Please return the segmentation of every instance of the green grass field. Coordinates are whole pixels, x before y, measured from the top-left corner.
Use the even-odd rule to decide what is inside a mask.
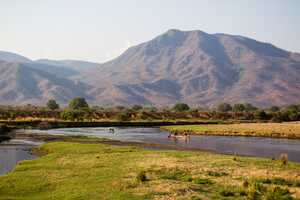
[[[42,146],[39,150],[48,154],[35,160],[20,162],[12,172],[0,177],[0,199],[26,199],[30,200],[63,199],[151,199],[243,199],[300,199],[300,164],[288,162],[285,166],[281,161],[275,160],[231,156],[200,152],[160,151],[154,151],[146,150],[135,147],[124,147],[101,144],[93,144],[70,142],[52,142]]]
[[[166,126],[161,128],[173,132],[182,133],[186,132],[195,134],[208,135],[217,135],[240,136],[253,136],[274,137],[285,138],[300,139],[300,123],[243,123],[239,124],[222,124],[200,125],[194,125],[172,126]]]

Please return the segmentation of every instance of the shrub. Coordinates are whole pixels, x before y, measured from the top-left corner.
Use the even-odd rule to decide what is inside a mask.
[[[129,112],[123,111],[125,112],[122,112],[117,115],[117,119],[121,121],[129,121],[131,118],[131,116]]]
[[[222,103],[217,106],[217,110],[220,112],[227,112],[232,111],[232,106],[230,104],[226,103]]]
[[[243,104],[237,104],[233,105],[233,111],[236,112],[242,112],[246,110],[245,105]]]
[[[268,119],[268,117],[267,113],[263,110],[259,110],[254,113],[255,119],[264,120]]]
[[[89,106],[84,98],[81,97],[77,97],[73,99],[69,102],[69,108],[71,109],[75,109],[75,110],[79,109],[88,108]]]
[[[55,100],[52,99],[48,101],[47,104],[47,108],[51,109],[49,110],[54,110],[59,109],[59,106]]]
[[[187,104],[183,103],[176,103],[178,104],[174,105],[173,110],[179,112],[188,111],[190,108]]]
[[[143,182],[147,181],[146,171],[145,173],[145,171],[141,171],[137,174],[136,178],[138,182]]]
[[[137,111],[141,110],[142,108],[143,110],[143,107],[139,105],[134,105],[133,107],[132,105],[132,110]]]

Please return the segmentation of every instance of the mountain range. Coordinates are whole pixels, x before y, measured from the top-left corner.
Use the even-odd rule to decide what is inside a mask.
[[[268,43],[260,42],[246,37],[224,34],[210,34],[200,31],[190,31],[170,30],[165,33],[147,42],[131,47],[118,57],[108,62],[100,64],[91,62],[72,60],[54,60],[42,59],[33,61],[23,56],[12,53],[0,51],[0,104],[45,104],[48,99],[56,99],[59,103],[64,104],[70,99],[77,96],[85,97],[89,103],[100,105],[130,105],[137,104],[163,106],[171,105],[181,101],[194,106],[211,106],[223,102],[235,103],[244,102],[252,103],[257,106],[286,105],[300,102],[300,54],[287,51]]]

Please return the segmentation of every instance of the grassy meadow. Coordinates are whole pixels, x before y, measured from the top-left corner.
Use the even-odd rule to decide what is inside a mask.
[[[214,135],[237,136],[253,136],[270,137],[287,138],[296,139],[300,139],[300,123],[295,122],[293,123],[251,123],[229,124],[221,124],[199,125],[193,125],[171,126],[166,126],[161,128],[170,131],[174,133],[188,133],[204,135]]]
[[[123,147],[104,144],[92,144],[87,141],[85,143],[73,142],[58,142],[46,143],[37,150],[47,154],[35,160],[20,162],[12,172],[0,177],[0,199],[25,199],[32,200],[39,199],[127,199],[189,199],[193,200],[206,199],[300,199],[300,164],[266,159],[221,155],[204,152],[162,151],[154,151],[146,150],[136,147]]]

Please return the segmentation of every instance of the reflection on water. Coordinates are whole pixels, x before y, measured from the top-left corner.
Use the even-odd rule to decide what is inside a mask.
[[[38,144],[31,141],[23,140],[12,140],[0,144],[0,175],[4,174],[12,170],[16,164],[20,161],[25,160],[30,160],[36,158],[36,156],[32,155],[29,151],[33,146]]]
[[[274,158],[272,157],[278,158],[281,153],[287,153],[290,160],[300,162],[300,140],[253,137],[241,137],[219,136],[191,136],[189,140],[181,139],[173,139],[167,137],[169,133],[165,131],[162,131],[158,128],[138,128],[134,127],[119,128],[114,127],[114,132],[109,131],[109,128],[100,128],[71,128],[47,130],[27,130],[24,132],[62,135],[85,135],[118,140],[123,141],[142,142],[158,144],[174,145],[191,149],[207,150],[225,154],[232,154],[252,156]]]

